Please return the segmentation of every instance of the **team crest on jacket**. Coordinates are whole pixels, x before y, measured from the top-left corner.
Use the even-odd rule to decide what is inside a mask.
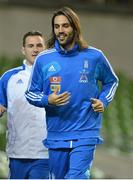
[[[59,92],[61,88],[60,82],[61,84],[61,77],[59,76],[53,76],[55,77],[51,77],[49,78],[50,82],[50,87],[51,91],[59,90],[57,91]]]
[[[82,83],[88,83],[88,68],[89,64],[88,66],[88,60],[84,60],[83,66],[83,70],[81,71],[80,72],[80,78],[79,82]]]

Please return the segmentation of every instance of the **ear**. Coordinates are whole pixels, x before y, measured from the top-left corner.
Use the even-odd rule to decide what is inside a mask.
[[[21,49],[22,54],[25,55],[25,48],[23,46]]]

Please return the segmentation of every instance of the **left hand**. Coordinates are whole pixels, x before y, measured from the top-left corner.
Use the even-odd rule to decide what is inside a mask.
[[[92,98],[91,99],[92,103],[92,107],[95,112],[104,112],[104,105],[102,101],[98,99]]]

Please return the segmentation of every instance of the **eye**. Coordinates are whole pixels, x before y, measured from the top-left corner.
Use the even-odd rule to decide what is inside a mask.
[[[37,47],[43,47],[43,44],[39,43],[38,45],[37,43]]]
[[[65,23],[64,25],[63,23],[63,27],[67,28],[71,26],[70,25],[69,23]]]
[[[31,48],[35,45],[32,44],[28,44],[27,47]]]
[[[59,28],[59,25],[58,24],[54,24],[54,28],[57,29]]]

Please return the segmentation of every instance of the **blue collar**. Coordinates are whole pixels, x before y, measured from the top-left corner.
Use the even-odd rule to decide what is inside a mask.
[[[75,44],[73,48],[69,50],[62,49],[60,46],[59,42],[56,40],[55,43],[55,47],[58,52],[65,55],[75,55],[73,54],[78,53],[79,49],[79,48],[78,44]]]

